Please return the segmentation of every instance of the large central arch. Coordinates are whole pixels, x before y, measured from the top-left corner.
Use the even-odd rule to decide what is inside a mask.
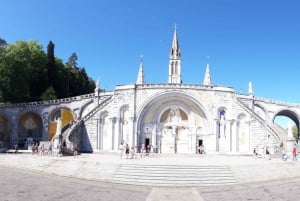
[[[164,92],[158,93],[153,96],[141,107],[140,112],[137,116],[137,145],[141,146],[142,144],[154,146],[159,153],[195,153],[197,137],[207,134],[209,125],[206,113],[207,109],[194,97],[180,91],[166,91]]]
[[[299,125],[300,127],[299,123],[299,119],[298,114],[294,111],[287,109],[282,109],[284,110],[277,111],[274,115],[272,119],[272,122],[275,122],[275,118],[279,116],[283,116],[288,118],[295,123],[295,125],[297,128],[297,135],[296,137],[298,141],[300,137]],[[285,139],[287,136],[284,138]]]

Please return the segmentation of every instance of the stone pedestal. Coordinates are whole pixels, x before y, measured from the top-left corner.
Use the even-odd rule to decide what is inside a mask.
[[[57,136],[58,137],[54,137],[53,142],[53,149],[58,149],[59,147],[59,137]]]

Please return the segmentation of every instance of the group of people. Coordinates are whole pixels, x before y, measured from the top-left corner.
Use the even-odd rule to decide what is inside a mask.
[[[270,151],[268,146],[266,147],[264,147],[262,153],[262,158],[267,160],[271,160]],[[259,156],[259,154],[256,148],[254,148],[253,150],[253,154],[257,159]]]
[[[150,144],[146,146],[147,145],[143,144],[142,145],[139,150],[137,146],[131,146],[131,147],[126,143],[121,143],[120,146],[121,155],[120,156],[122,160],[125,152],[126,158],[127,159],[137,159],[139,153],[141,159],[147,155],[151,157],[155,156],[152,154],[155,152],[155,148],[154,146]]]
[[[53,152],[53,147],[52,142],[51,142],[47,144],[41,143],[42,144],[36,143],[35,143],[31,146],[32,154],[38,154],[42,156],[52,156]],[[62,157],[66,151],[66,143],[64,142],[65,143],[60,143],[57,148],[56,152],[56,156],[58,157]],[[79,152],[77,144],[74,144],[73,149],[73,155],[75,157],[73,158],[78,157]]]
[[[295,144],[292,149],[292,159],[293,161],[297,161],[297,145]],[[283,146],[282,148],[282,160],[285,161],[288,159],[287,152],[286,154],[286,150]]]
[[[269,147],[264,147],[266,148],[263,148],[262,154],[262,158],[266,159],[267,160],[271,160]],[[295,144],[292,149],[291,151],[292,153],[292,159],[293,161],[297,161],[297,145]],[[281,156],[282,160],[285,161],[289,158],[288,157],[286,150],[284,146],[281,146],[282,155]],[[253,153],[255,157],[259,157],[259,155],[256,148],[254,148],[253,151]]]
[[[45,144],[38,145],[40,144],[38,143],[34,143],[34,145],[33,143],[31,147],[32,153],[33,154],[40,154],[42,156],[46,155],[51,156],[52,154],[52,143],[49,143],[48,147],[45,147]]]

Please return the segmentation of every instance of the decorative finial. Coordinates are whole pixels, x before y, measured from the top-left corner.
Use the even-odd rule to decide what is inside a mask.
[[[210,61],[210,56],[206,56],[206,60],[208,64]]]
[[[176,31],[177,28],[177,24],[175,22],[174,27]]]
[[[141,63],[143,63],[143,57],[142,53],[140,57]]]

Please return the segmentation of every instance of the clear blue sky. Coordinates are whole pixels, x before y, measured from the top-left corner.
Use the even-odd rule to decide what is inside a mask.
[[[19,40],[36,40],[46,48],[51,39],[55,44],[55,55],[65,62],[74,51],[78,57],[78,65],[86,68],[88,75],[94,79],[100,79],[100,87],[111,90],[117,85],[135,83],[140,61],[140,55],[144,55],[144,69],[147,83],[166,83],[168,76],[168,64],[169,54],[175,23],[177,24],[178,37],[182,52],[182,75],[183,83],[189,84],[202,84],[207,60],[206,56],[210,56],[210,69],[213,84],[233,87],[236,92],[248,92],[248,82],[252,80],[254,95],[261,97],[290,102],[300,102],[299,78],[300,70],[300,1],[296,0],[190,0],[183,1],[167,0],[56,0],[2,0],[1,4],[0,21],[0,37],[4,39],[9,43],[14,43]]]

